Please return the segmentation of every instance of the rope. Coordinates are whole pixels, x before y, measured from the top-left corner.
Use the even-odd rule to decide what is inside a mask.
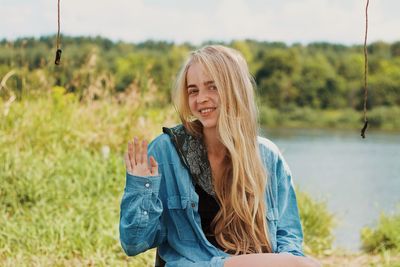
[[[60,64],[62,50],[60,48],[60,0],[58,0],[58,27],[56,45],[57,49],[56,53],[55,64],[58,65]]]
[[[368,73],[368,58],[367,43],[368,23],[368,12],[369,0],[367,0],[365,11],[365,22],[366,20],[365,27],[364,48],[364,63],[365,61],[364,68],[364,107],[363,111],[364,115],[364,125],[361,131],[361,134],[362,138],[365,138],[365,132],[368,126],[367,111],[368,88],[368,79],[367,81]]]

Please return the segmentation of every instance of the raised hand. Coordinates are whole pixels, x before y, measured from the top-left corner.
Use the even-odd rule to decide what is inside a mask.
[[[125,154],[125,159],[126,169],[129,174],[137,176],[158,176],[158,164],[154,157],[150,156],[149,160],[151,165],[148,164],[148,154],[147,147],[148,143],[144,140],[140,143],[137,137],[134,137],[134,140],[128,142],[128,150]]]

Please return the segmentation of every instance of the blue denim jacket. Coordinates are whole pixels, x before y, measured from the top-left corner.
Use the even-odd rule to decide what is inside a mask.
[[[179,155],[167,134],[162,134],[150,143],[148,150],[149,155],[153,155],[159,165],[159,176],[138,177],[127,173],[125,190],[121,202],[120,225],[120,242],[127,255],[134,256],[151,248],[158,247],[159,254],[166,263],[166,267],[176,267],[180,266],[191,267],[203,266],[216,267],[222,267],[226,259],[231,256],[212,245],[205,236],[202,230],[198,207],[199,198],[196,192],[187,169],[181,162]],[[268,175],[268,183],[265,194],[268,210],[266,214],[270,238],[274,253],[289,253],[303,257],[302,244],[303,237],[295,193],[292,182],[290,171],[276,145],[266,138],[258,137],[261,156]]]

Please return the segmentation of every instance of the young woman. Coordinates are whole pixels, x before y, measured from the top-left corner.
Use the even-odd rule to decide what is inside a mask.
[[[156,246],[167,267],[180,266],[223,266],[228,267],[243,266],[262,267],[319,266],[317,262],[304,256],[302,249],[302,230],[290,171],[278,149],[270,140],[257,136],[258,128],[253,82],[244,58],[235,50],[222,46],[206,46],[192,53],[182,69],[177,79],[174,98],[182,123],[174,128],[163,128],[163,133],[148,145],[146,141],[140,141],[136,138],[128,144],[128,151],[125,156],[127,173],[125,190],[121,205],[120,228],[120,238],[123,249],[129,255],[136,255]]]

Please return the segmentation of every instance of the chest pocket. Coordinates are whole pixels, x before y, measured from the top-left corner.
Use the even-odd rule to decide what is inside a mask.
[[[193,211],[191,209],[189,198],[178,196],[172,196],[167,198],[167,204],[171,219],[175,227],[178,234],[180,240],[191,241],[196,241],[196,235],[192,226],[192,224],[189,219]]]
[[[268,210],[266,216],[267,217],[268,231],[269,235],[273,250],[275,252],[277,248],[277,231],[278,215],[278,211],[276,208],[272,208]]]

